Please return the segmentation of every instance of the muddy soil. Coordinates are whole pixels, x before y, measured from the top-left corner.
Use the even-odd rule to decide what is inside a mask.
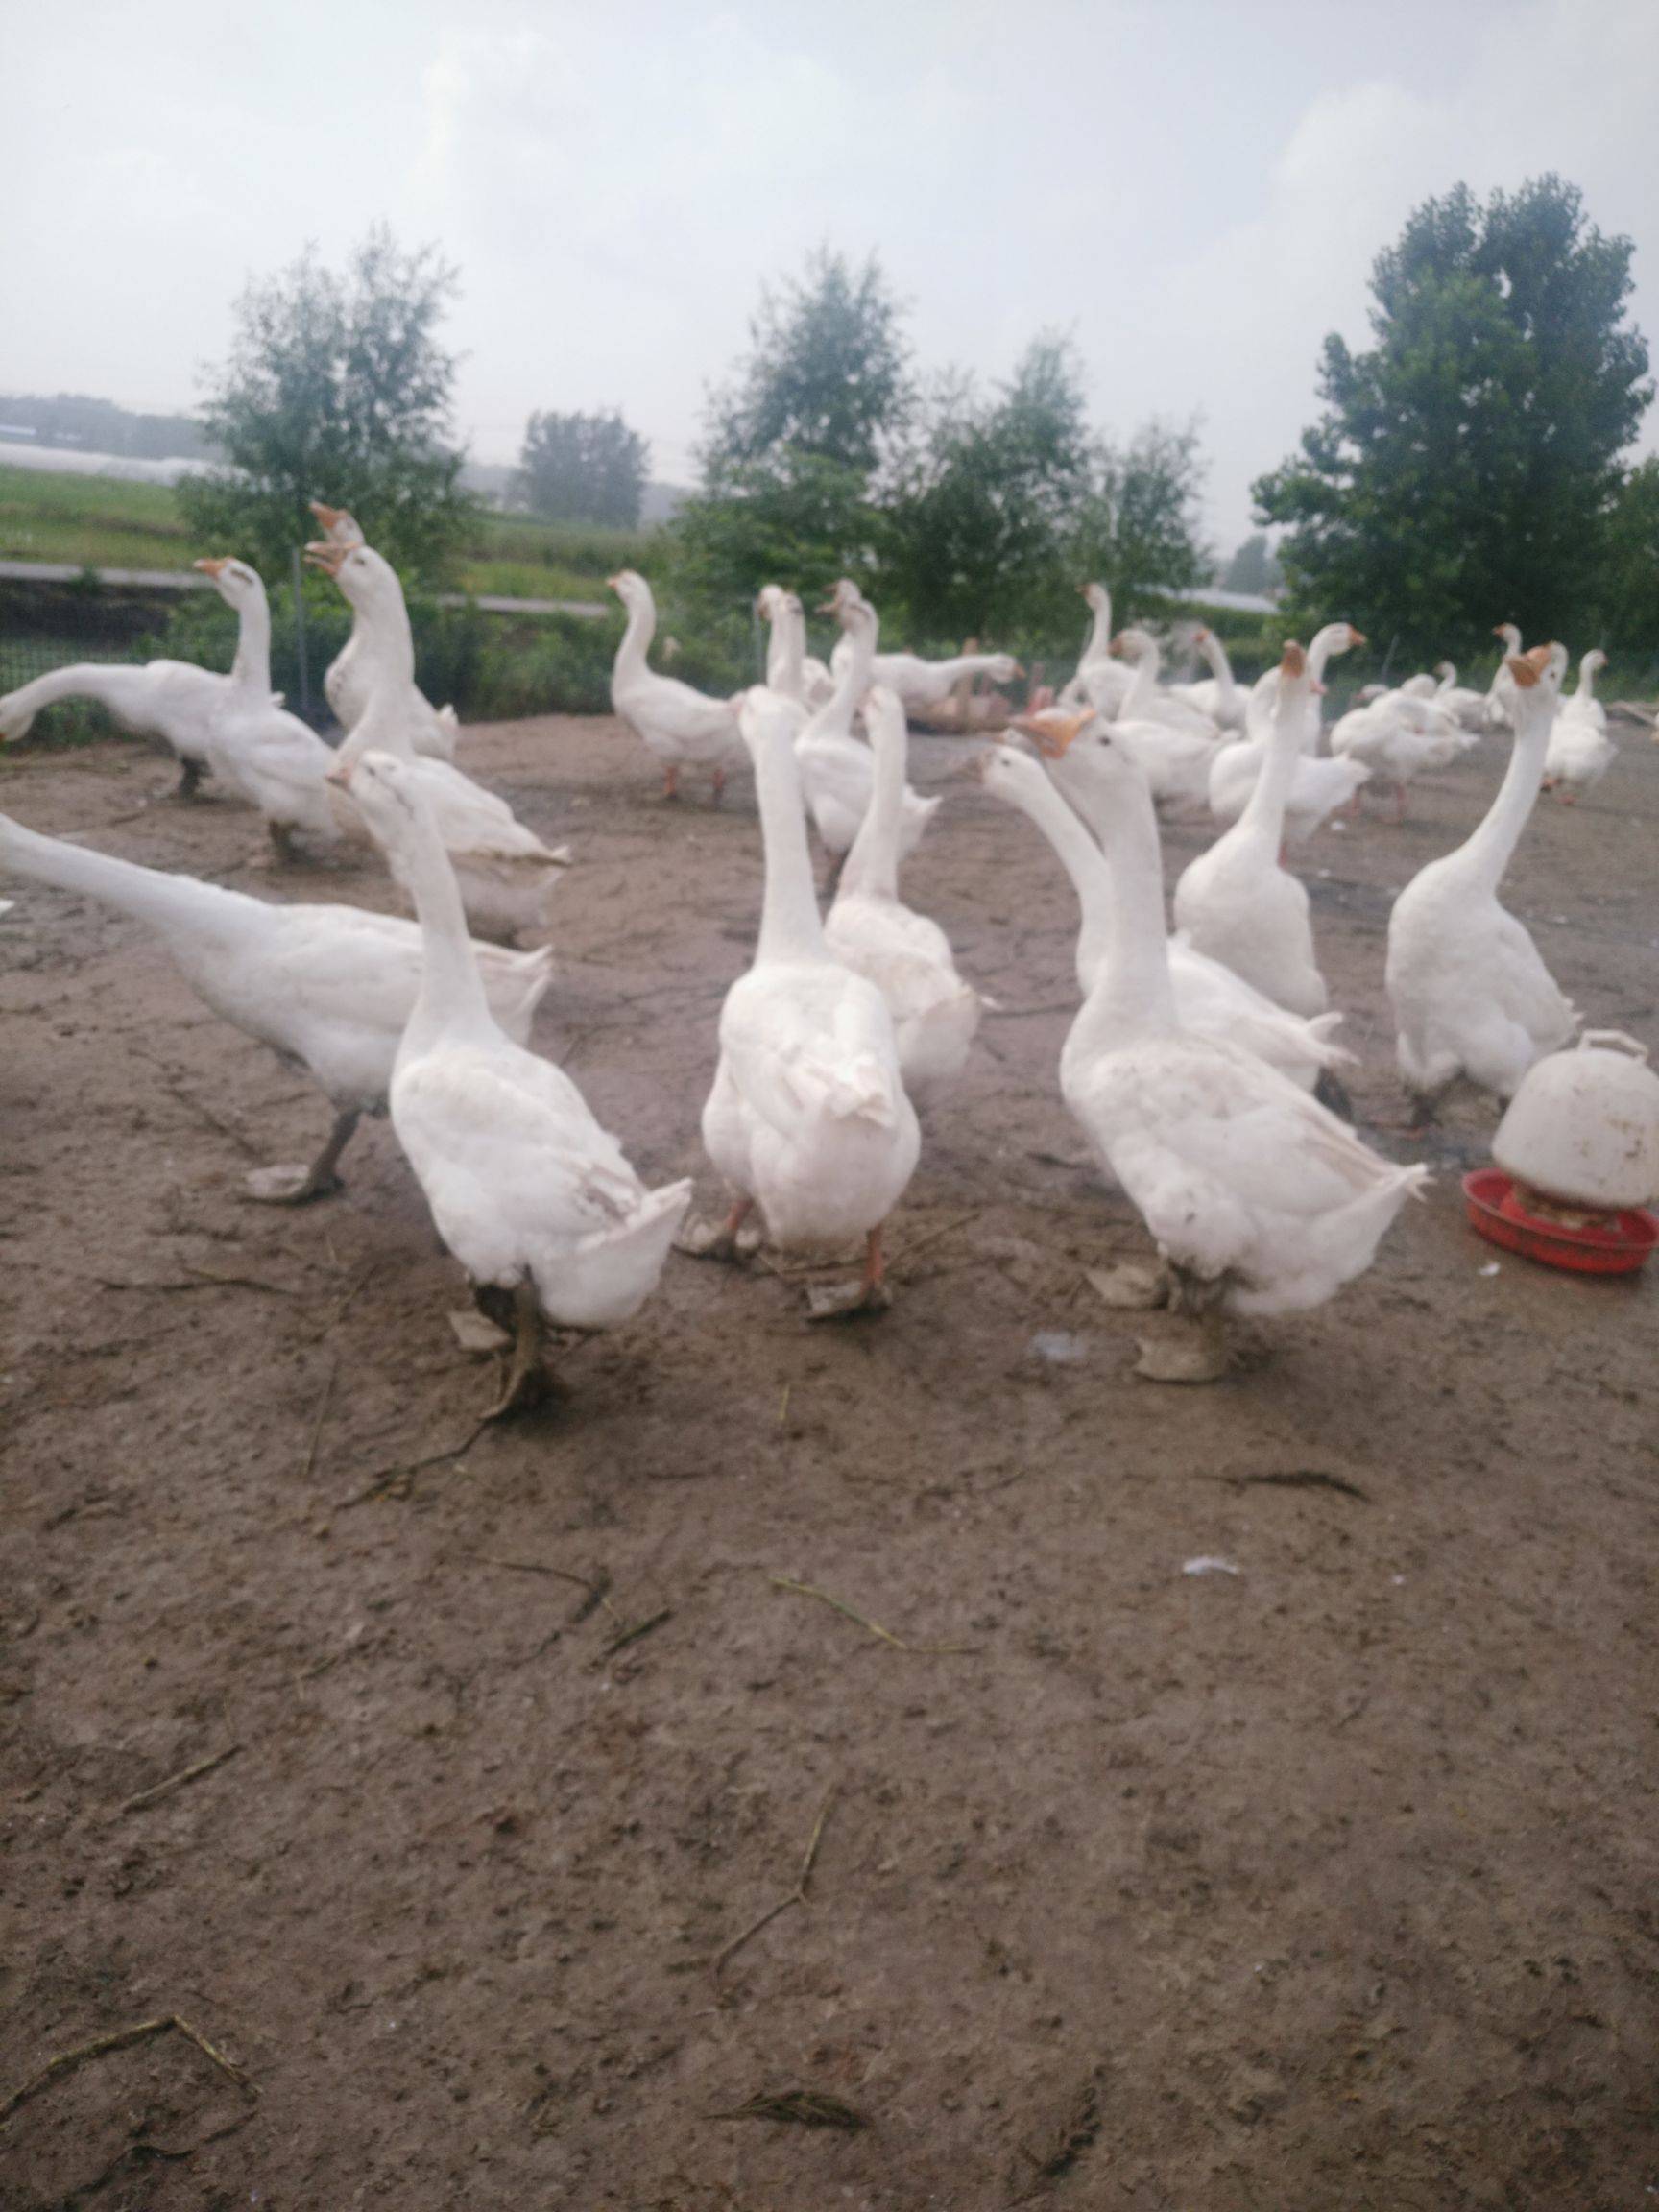
[[[1,1631],[0,2097],[97,2038],[176,2014],[212,2050],[169,2028],[60,2070],[0,2128],[0,2201],[9,2207],[785,2212],[982,2212],[1016,2204],[1218,2212],[1637,2206],[1658,2188],[1659,1839],[1653,1603],[1659,1462],[1651,1392],[1659,1284],[1585,1283],[1495,1254],[1463,1225],[1457,1173],[1482,1157],[1493,1116],[1468,1100],[1433,1147],[1439,1176],[1363,1281],[1326,1311],[1262,1329],[1260,1364],[1207,1391],[1136,1380],[1136,1318],[1104,1306],[1084,1273],[1144,1247],[1125,1202],[1102,1189],[1056,1094],[1056,1057],[1072,1006],[1070,892],[1031,828],[958,781],[907,878],[998,1005],[893,1227],[894,1310],[833,1334],[804,1326],[798,1282],[676,1260],[638,1320],[568,1355],[557,1404],[465,1445],[495,1378],[450,1332],[465,1293],[384,1122],[352,1143],[340,1198],[292,1214],[243,1202],[250,1166],[302,1157],[328,1118],[306,1081],[207,1015],[141,929],[83,901],[24,888],[0,927]],[[752,797],[664,806],[636,744],[609,721],[543,720],[473,732],[467,761],[578,856],[560,897],[561,974],[537,1029],[651,1179],[696,1173],[719,1000],[751,947],[760,880]],[[1544,805],[1510,878],[1510,900],[1590,1020],[1659,1041],[1659,750],[1632,733],[1608,781],[1576,811]],[[1388,895],[1476,819],[1502,770],[1499,749],[1305,852],[1325,968],[1364,1064],[1351,1087],[1363,1122],[1401,1117],[1382,980]],[[0,761],[0,805],[38,828],[282,896],[384,897],[373,874],[255,868],[247,811],[151,802],[169,771],[145,750],[113,744]],[[917,781],[942,781],[964,748],[931,741]],[[1207,831],[1170,828],[1170,878]]]

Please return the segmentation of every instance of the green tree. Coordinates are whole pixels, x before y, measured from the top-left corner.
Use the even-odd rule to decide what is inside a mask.
[[[844,255],[820,248],[811,258],[804,276],[778,289],[763,288],[760,309],[751,327],[751,349],[733,383],[714,396],[703,459],[707,483],[729,471],[763,467],[785,474],[798,457],[830,462],[868,481],[892,445],[911,403],[910,373],[899,305],[875,256],[855,270]]]
[[[1599,637],[1610,649],[1625,646],[1650,650],[1659,637],[1659,455],[1646,460],[1626,475],[1614,503],[1607,527],[1603,577],[1599,601]]]
[[[1067,559],[1096,495],[1097,454],[1089,430],[1080,366],[1068,340],[1046,334],[1032,343],[1008,382],[985,401],[961,375],[944,378],[935,391],[925,427],[899,479],[885,517],[886,570],[919,635],[936,639],[965,637],[996,623],[1005,632],[1051,604],[1066,579]]]
[[[1157,610],[1160,600],[1188,591],[1202,582],[1212,567],[1212,557],[1201,537],[1200,508],[1204,472],[1197,421],[1175,425],[1153,419],[1119,447],[1105,443],[1099,447],[1094,492],[1082,514],[1077,539],[1068,549],[1068,569],[1071,578],[1094,577],[1107,584],[1113,595],[1115,613],[1121,621]]]
[[[1281,549],[1297,619],[1341,613],[1384,637],[1395,631],[1414,648],[1466,649],[1501,619],[1515,619],[1527,634],[1571,633],[1588,618],[1600,582],[1607,525],[1621,484],[1620,461],[1652,395],[1646,343],[1625,320],[1633,245],[1590,225],[1577,188],[1549,175],[1480,204],[1464,184],[1418,208],[1373,268],[1372,349],[1355,354],[1337,334],[1326,338],[1319,383],[1327,410],[1289,460],[1254,486],[1259,519],[1287,527]]]
[[[532,513],[552,520],[573,520],[626,527],[637,525],[649,461],[649,445],[613,411],[605,414],[534,412],[529,419],[514,489]]]
[[[1236,549],[1217,578],[1223,589],[1242,593],[1262,594],[1277,589],[1283,580],[1283,571],[1264,532],[1257,532],[1247,537]]]
[[[901,308],[875,258],[856,269],[842,255],[821,249],[801,279],[763,292],[748,352],[731,384],[711,396],[699,493],[683,505],[673,523],[677,578],[685,587],[708,597],[735,600],[779,575],[807,593],[828,586],[839,575],[870,576],[879,526],[874,503],[878,480],[892,454],[912,402]]]
[[[227,456],[228,469],[183,481],[178,494],[188,528],[204,545],[253,559],[270,572],[285,569],[292,546],[315,535],[312,498],[351,510],[371,541],[396,565],[431,577],[441,573],[469,525],[472,510],[458,482],[463,458],[449,445],[456,359],[439,343],[438,328],[458,279],[431,247],[404,254],[384,228],[375,228],[353,253],[343,276],[322,267],[312,247],[279,276],[252,283],[236,305],[236,330],[229,357],[212,375],[200,418],[205,437]]]

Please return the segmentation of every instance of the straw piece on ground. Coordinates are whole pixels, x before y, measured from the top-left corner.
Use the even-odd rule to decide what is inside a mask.
[[[57,2080],[84,2063],[172,2031],[182,2034],[238,2087],[251,2097],[259,2094],[243,2070],[183,2018],[172,2013],[146,2020],[90,2040],[54,2056],[33,2077],[0,2104],[0,2129],[6,2127],[20,2106]]]
[[[181,1789],[214,1771],[238,1754],[242,1746],[236,1743],[178,1772],[153,1787],[131,1797],[117,1808],[117,1816],[147,1809]]]
[[[960,1644],[913,1644],[898,1636],[833,1595],[816,1586],[789,1577],[773,1575],[769,1578],[775,1587],[814,1598],[896,1649],[915,1655],[953,1655],[972,1654],[981,1647]]]

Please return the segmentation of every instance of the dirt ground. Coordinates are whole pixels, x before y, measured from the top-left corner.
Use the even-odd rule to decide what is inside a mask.
[[[140,929],[84,902],[24,888],[0,927],[0,1235],[4,1239],[0,2098],[88,2041],[175,2014],[247,2076],[171,2029],[61,2070],[0,2128],[0,2202],[10,2208],[721,2212],[986,2212],[1014,2204],[1208,2212],[1636,2207],[1658,2193],[1659,1839],[1653,1607],[1659,1456],[1649,1394],[1659,1286],[1585,1283],[1495,1255],[1462,1225],[1457,1171],[1483,1156],[1490,1113],[1459,1108],[1429,1203],[1407,1209],[1372,1273],[1329,1310],[1265,1329],[1266,1362],[1212,1390],[1167,1390],[1132,1378],[1134,1320],[1100,1304],[1083,1270],[1144,1246],[1123,1200],[1100,1187],[1056,1093],[1056,1058],[1072,1004],[1070,892],[1030,826],[957,781],[906,882],[998,1003],[893,1228],[894,1310],[830,1334],[803,1325],[797,1284],[677,1259],[637,1322],[570,1355],[561,1402],[445,1461],[494,1387],[447,1325],[465,1296],[385,1123],[353,1142],[342,1198],[290,1214],[241,1200],[250,1165],[302,1156],[328,1118],[305,1081],[206,1015]],[[639,749],[611,722],[550,720],[474,732],[467,762],[577,854],[560,899],[561,974],[538,1026],[651,1180],[696,1172],[720,996],[749,956],[760,885],[753,804],[662,805]],[[1659,1041],[1659,749],[1632,731],[1611,777],[1577,812],[1541,808],[1508,894],[1589,1019]],[[1381,977],[1388,894],[1472,824],[1503,766],[1497,745],[1417,794],[1404,830],[1377,816],[1306,850],[1325,969],[1365,1063],[1353,1087],[1363,1121],[1401,1114]],[[251,870],[248,812],[146,803],[169,774],[153,754],[117,744],[0,760],[0,807],[141,860],[311,897],[319,877]],[[916,780],[943,779],[965,749],[932,741]],[[325,895],[375,901],[373,877],[338,872]],[[1170,877],[1208,832],[1170,830]]]

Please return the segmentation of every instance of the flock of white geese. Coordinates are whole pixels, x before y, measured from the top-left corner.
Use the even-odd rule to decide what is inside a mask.
[[[92,695],[128,730],[163,738],[181,761],[181,797],[205,774],[260,811],[281,861],[349,841],[377,855],[414,906],[413,922],[339,903],[279,903],[38,834],[0,814],[0,871],[101,900],[149,925],[211,1010],[309,1072],[336,1117],[316,1160],[250,1176],[250,1196],[293,1204],[325,1195],[361,1115],[387,1111],[441,1236],[511,1344],[496,1414],[532,1403],[547,1382],[548,1334],[620,1324],[654,1291],[671,1249],[733,1259],[761,1238],[782,1253],[863,1252],[856,1279],[808,1295],[814,1319],[885,1306],[882,1232],[919,1163],[919,1106],[933,1114],[969,1059],[985,1000],[959,973],[941,926],[902,902],[899,870],[943,804],[907,783],[907,720],[973,678],[1005,685],[1022,673],[1008,656],[879,654],[876,610],[845,580],[829,603],[841,634],[829,664],[810,657],[799,596],[769,585],[757,604],[770,630],[766,684],[715,699],[651,669],[653,594],[631,570],[611,580],[628,617],[613,674],[613,706],[661,763],[670,798],[684,776],[753,767],[764,866],[754,962],[726,995],[702,1138],[733,1198],[723,1220],[689,1223],[690,1181],[649,1190],[565,1071],[529,1047],[530,1022],[552,978],[551,950],[510,948],[547,929],[549,900],[568,863],[452,762],[460,727],[421,693],[399,579],[345,512],[315,505],[324,537],[307,550],[353,607],[353,630],[325,685],[346,737],[331,749],[272,694],[267,596],[255,571],[236,559],[198,563],[239,615],[239,647],[228,677],[183,662],[61,668],[0,699],[0,738],[16,739],[54,699]],[[1544,783],[1575,799],[1613,757],[1587,654],[1574,697],[1561,700],[1567,652],[1503,632],[1505,654],[1489,692],[1459,689],[1451,667],[1366,696],[1325,735],[1319,703],[1327,662],[1363,640],[1347,622],[1330,623],[1249,689],[1237,684],[1218,639],[1199,633],[1208,679],[1164,685],[1157,641],[1142,628],[1113,636],[1108,593],[1090,584],[1091,629],[1074,677],[971,763],[986,793],[1030,818],[1077,892],[1079,1011],[1060,1059],[1060,1092],[1095,1155],[1145,1221],[1159,1265],[1120,1279],[1124,1302],[1166,1305],[1180,1324],[1142,1345],[1141,1372],[1164,1381],[1205,1381],[1227,1369],[1226,1318],[1311,1309],[1359,1276],[1425,1168],[1382,1159],[1338,1112],[1343,1051],[1317,958],[1307,892],[1284,854],[1374,778],[1396,792],[1499,727],[1514,735],[1503,788],[1465,842],[1423,870],[1395,902],[1385,967],[1404,1082],[1423,1109],[1461,1077],[1506,1100],[1535,1060],[1570,1041],[1578,1020],[1499,890]],[[1180,877],[1167,931],[1157,805],[1204,804],[1227,826]],[[827,915],[814,878],[807,825],[834,862]]]

